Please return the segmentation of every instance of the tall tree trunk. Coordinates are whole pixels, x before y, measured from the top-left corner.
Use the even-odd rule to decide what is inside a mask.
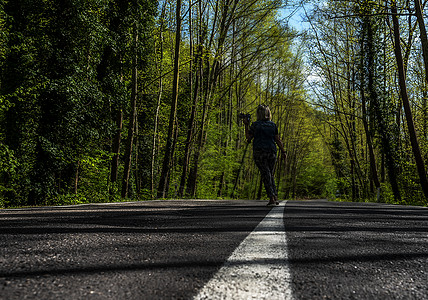
[[[196,67],[194,67],[193,60],[191,60],[190,69],[191,71],[189,77],[191,96],[193,100],[191,112],[188,122],[187,127],[187,136],[186,138],[184,154],[182,166],[182,171],[179,189],[178,194],[179,198],[184,196],[184,191],[189,168],[191,151],[191,144],[194,134],[193,135],[196,115],[197,105],[199,94],[200,79],[202,64],[202,44],[203,40],[202,35],[203,28],[202,27],[202,3],[203,2],[199,1],[199,5],[198,36],[198,45],[195,57]],[[192,58],[194,54],[193,49],[192,25],[192,9],[189,10],[190,44],[190,55]],[[195,83],[194,81],[193,70],[196,69]],[[189,6],[192,7],[192,0],[190,0]]]
[[[136,193],[137,199],[139,199],[141,195],[142,182],[140,174],[140,170],[139,165],[140,167],[139,160],[140,159],[139,152],[139,138],[138,140],[139,134],[139,123],[138,112],[136,113],[135,122],[135,135],[134,133],[135,139],[135,146],[134,144],[135,150],[135,160],[134,167],[135,165],[134,171],[135,185],[136,189]]]
[[[151,160],[151,195],[153,199],[154,197],[155,174],[155,164],[156,154],[157,142],[156,144],[158,128],[159,116],[161,100],[163,89],[162,76],[160,76],[159,81],[159,87],[157,103],[155,114],[154,128],[153,135],[152,149]]]
[[[119,110],[116,114],[116,131],[113,142],[112,149],[113,155],[111,163],[111,183],[115,183],[117,181],[118,177],[119,156],[120,156],[121,137],[123,120],[123,114],[122,110]]]
[[[77,162],[75,174],[74,185],[74,194],[77,195],[78,191],[79,172],[80,164],[80,160],[77,161]]]
[[[369,154],[370,167],[371,175],[373,182],[377,190],[380,189],[380,183],[377,170],[372,139],[367,120],[366,100],[364,95],[362,95],[362,113],[363,123]]]
[[[421,186],[426,199],[428,199],[428,182],[427,178],[423,159],[421,154],[414,124],[409,100],[407,92],[407,88],[405,78],[406,74],[405,74],[400,42],[400,37],[399,24],[397,14],[396,2],[393,0],[391,8],[393,27],[395,45],[394,49],[397,63],[399,84],[400,88],[400,92],[404,108],[409,134],[411,144],[417,168],[420,180]]]
[[[425,80],[427,84],[428,82],[428,41],[426,28],[424,22],[422,11],[421,2],[420,0],[414,0],[415,9],[415,13],[417,18],[418,23],[420,32],[420,37],[422,46],[422,50],[424,62],[425,70]]]
[[[173,155],[174,143],[175,145],[174,138],[177,109],[178,94],[179,80],[179,65],[180,53],[181,31],[181,24],[182,20],[181,15],[181,10],[182,0],[177,0],[176,9],[176,32],[174,64],[173,86],[172,95],[171,108],[170,112],[168,133],[167,137],[167,141],[163,163],[157,195],[158,195],[158,198],[165,198],[166,194],[169,171],[170,166]]]
[[[183,162],[183,166],[182,173],[180,181],[180,185],[178,194],[180,197],[184,196],[184,190],[186,182],[186,178],[188,174],[188,170],[190,162],[190,154],[191,144],[194,134],[193,134],[196,115],[196,110],[198,95],[198,88],[199,90],[198,84],[199,80],[197,75],[194,92],[192,108],[190,117],[188,121],[187,135],[185,144],[185,148]]]
[[[197,142],[197,147],[195,151],[194,151],[192,167],[190,170],[187,183],[187,189],[186,191],[189,196],[194,197],[196,196],[196,189],[198,172],[199,162],[199,158],[204,145],[205,129],[206,122],[207,116],[207,109],[208,95],[206,95],[204,99],[202,115],[201,120],[201,124]]]
[[[151,197],[153,198],[155,197],[154,193],[155,179],[155,165],[157,142],[156,144],[158,127],[159,117],[160,108],[163,90],[163,77],[162,75],[163,69],[162,65],[163,61],[163,40],[164,20],[167,2],[165,0],[162,10],[160,18],[160,29],[159,36],[160,48],[159,50],[160,54],[159,61],[159,65],[158,69],[159,71],[158,94],[156,107],[155,111],[155,115],[154,126],[152,147],[151,164]]]
[[[399,138],[394,136],[394,132],[399,132],[399,120],[400,122],[401,104],[396,115],[396,129],[392,132],[388,127],[381,112],[381,108],[379,96],[377,94],[376,97],[371,97],[372,105],[376,115],[377,121],[379,125],[379,132],[381,136],[381,140],[383,149],[381,165],[382,167],[381,181],[385,182],[386,178],[386,174],[388,174],[388,179],[396,202],[401,201],[401,193],[398,184],[398,179],[397,179],[399,172],[398,163],[396,155],[396,151],[399,147]],[[382,53],[383,69],[387,68],[388,57],[386,44],[384,44]],[[388,80],[386,76],[383,77],[383,92],[387,91]],[[387,27],[391,28],[389,18],[386,17]],[[382,107],[386,107],[389,105],[384,103]],[[387,32],[384,32],[384,36],[386,36]],[[383,97],[383,101],[385,101],[385,97]]]
[[[424,22],[421,1],[419,0],[414,0],[415,4],[415,12],[419,26],[421,43],[422,45],[422,51],[424,63],[425,73],[425,86],[423,90],[423,102],[422,106],[423,118],[423,130],[424,138],[427,139],[427,121],[428,117],[427,110],[427,95],[426,88],[428,85],[428,40],[426,28]],[[427,160],[428,154],[426,154],[425,160]]]
[[[124,173],[122,183],[122,192],[121,194],[122,198],[127,198],[128,194],[129,182],[131,168],[133,143],[136,124],[137,106],[137,93],[138,89],[137,80],[138,75],[137,62],[138,58],[136,49],[137,47],[138,37],[137,28],[135,28],[134,37],[134,48],[132,68],[132,79],[131,102],[131,113],[129,119],[128,135],[126,145],[125,152],[125,156]]]
[[[379,201],[380,193],[380,183],[377,170],[376,163],[371,135],[368,124],[368,117],[366,101],[365,91],[362,85],[361,95],[362,105],[362,119],[367,143],[368,147],[369,157],[370,166],[371,178],[376,188],[377,192],[377,201]],[[375,52],[373,42],[373,32],[370,27],[371,27],[371,21],[369,16],[365,19],[363,31],[367,38],[367,51],[362,50],[366,52],[367,58],[367,64],[369,67],[365,69],[368,71],[368,86],[367,88],[372,102],[377,101],[377,95],[375,87],[374,75],[374,71],[373,67],[375,66],[374,58]],[[361,64],[361,71],[365,68],[363,61]],[[364,39],[362,39],[362,45],[361,49],[364,49]]]

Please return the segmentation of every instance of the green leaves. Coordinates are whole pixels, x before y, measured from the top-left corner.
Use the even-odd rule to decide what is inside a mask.
[[[129,186],[129,197],[137,199],[148,197],[159,178],[159,165],[167,140],[167,122],[171,99],[175,37],[174,12],[166,5],[160,20],[156,25],[157,2],[149,0],[15,0],[3,2],[0,11],[0,142],[4,146],[2,160],[5,170],[0,186],[10,190],[7,205],[77,203],[96,201],[117,200],[124,171],[124,140],[135,131],[135,138],[132,146]],[[289,154],[287,165],[282,165],[278,174],[282,196],[291,196],[293,190],[299,196],[322,193],[321,186],[332,180],[327,173],[330,165],[318,148],[323,147],[314,131],[312,108],[304,103],[309,96],[304,89],[305,74],[302,52],[294,51],[293,39],[295,34],[275,19],[281,1],[244,1],[210,3],[194,2],[192,7],[183,7],[183,24],[177,116],[173,134],[175,151],[168,169],[169,196],[175,195],[183,177],[193,183],[198,197],[229,197],[236,184],[235,197],[255,197],[258,191],[259,176],[248,152],[241,165],[246,145],[242,128],[235,121],[236,112],[253,112],[260,102],[270,105]],[[137,125],[129,131],[131,105],[132,59],[137,55]],[[185,154],[189,168],[185,164]]]

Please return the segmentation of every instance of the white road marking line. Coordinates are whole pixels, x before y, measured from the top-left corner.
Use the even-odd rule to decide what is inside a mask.
[[[244,299],[283,299],[292,300],[293,298],[291,287],[291,277],[288,260],[287,248],[287,244],[283,219],[286,200],[278,206],[273,207],[267,215],[259,224],[235,250],[222,267],[204,287],[194,299],[231,299],[235,300]]]

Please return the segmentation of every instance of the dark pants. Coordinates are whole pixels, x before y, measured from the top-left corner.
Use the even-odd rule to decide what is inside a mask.
[[[277,192],[275,184],[274,175],[274,170],[276,159],[276,153],[274,152],[258,151],[254,150],[253,153],[254,160],[261,173],[261,177],[268,197],[272,200],[272,197],[277,196]]]

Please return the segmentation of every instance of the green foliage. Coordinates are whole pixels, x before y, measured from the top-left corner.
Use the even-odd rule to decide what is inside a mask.
[[[296,183],[297,187],[297,195],[304,197],[317,198],[326,197],[331,197],[335,191],[331,188],[337,188],[336,183],[333,187],[332,183],[335,182],[334,171],[329,165],[329,163],[323,160],[326,156],[315,148],[303,159],[301,169]]]
[[[43,204],[66,202],[104,201],[110,197],[108,186],[110,155],[106,155],[113,128],[111,107],[125,106],[128,91],[122,77],[112,71],[101,79],[99,73],[106,44],[116,45],[118,51],[125,44],[124,53],[131,47],[126,41],[134,23],[138,20],[142,36],[140,47],[141,57],[148,56],[146,43],[150,42],[146,28],[151,24],[156,5],[155,1],[141,1],[133,3],[124,14],[122,32],[121,36],[108,31],[110,6],[114,1],[101,0],[85,1],[76,0],[54,1],[34,1],[19,0],[2,3],[0,11],[0,26],[9,30],[1,32],[0,63],[3,67],[0,79],[0,105],[1,141],[15,156],[19,169],[7,181],[8,186],[14,186],[13,193],[8,199],[8,205]],[[77,194],[73,193],[76,183],[80,188]],[[122,58],[123,67],[127,65],[127,60]],[[147,59],[142,61],[147,66]]]
[[[109,173],[109,164],[112,157],[111,153],[100,150],[96,150],[90,152],[81,158],[78,163],[78,180],[77,193],[76,195],[82,203],[93,202],[105,202],[105,200],[110,198],[109,181],[108,183]],[[113,199],[115,194],[113,192]]]
[[[242,1],[235,11],[219,3],[217,15],[211,10],[199,12],[198,4],[185,8],[183,38],[181,43],[179,96],[176,125],[177,130],[171,138],[166,135],[172,94],[172,72],[175,40],[174,8],[171,2],[156,23],[157,1],[101,0],[13,0],[0,3],[0,168],[0,196],[2,206],[79,204],[91,202],[121,201],[124,145],[128,138],[133,59],[137,54],[138,84],[137,124],[135,131],[128,199],[147,199],[153,196],[152,188],[159,181],[160,165],[168,139],[174,139],[175,152],[168,171],[169,197],[177,197],[184,168],[185,148],[189,148],[190,164],[184,175],[187,187],[191,186],[190,176],[196,176],[196,198],[257,198],[260,185],[260,176],[253,162],[250,147],[247,152],[243,128],[235,119],[238,112],[254,113],[258,104],[265,103],[271,107],[288,155],[287,162],[279,162],[277,174],[279,191],[283,197],[334,197],[337,190],[349,190],[346,142],[337,134],[337,140],[322,140],[321,136],[329,136],[331,132],[320,127],[320,119],[331,121],[329,114],[318,113],[307,103],[311,96],[303,86],[306,79],[302,45],[294,45],[294,33],[275,19],[282,1]],[[121,132],[117,176],[114,182],[112,174],[116,132]],[[343,174],[333,173],[333,167],[343,169]],[[195,102],[195,119],[189,123]],[[191,128],[192,135],[188,142],[187,133]],[[138,34],[138,43],[132,38]],[[124,117],[119,123],[116,116]]]
[[[334,200],[338,197],[340,197],[339,189],[339,184],[337,179],[335,178],[331,179],[328,179],[325,183],[324,190],[322,196],[322,197],[330,200]]]
[[[9,196],[15,194],[14,186],[11,180],[15,177],[17,173],[17,169],[19,168],[18,162],[13,152],[4,144],[0,143],[0,208],[8,205],[8,200]]]
[[[384,7],[378,5],[375,1],[368,0],[359,2],[337,1],[325,1],[314,10],[310,18],[313,31],[311,37],[311,62],[317,69],[319,79],[313,82],[315,97],[324,116],[322,121],[324,125],[323,135],[329,148],[337,179],[330,181],[330,191],[335,184],[340,193],[340,198],[358,201],[376,201],[376,185],[380,185],[380,201],[401,204],[425,204],[427,200],[423,196],[420,185],[406,124],[403,119],[402,105],[396,75],[397,70],[393,43],[390,38],[391,29],[384,16]],[[426,85],[421,54],[412,50],[421,47],[419,39],[414,39],[416,25],[404,18],[400,21],[401,47],[404,53],[408,89],[412,104],[412,109],[421,147],[426,161],[427,111],[424,99],[426,95]],[[333,18],[324,18],[332,13],[343,16],[340,20]]]
[[[217,198],[220,194],[224,197],[229,197],[233,187],[233,181],[237,171],[240,167],[240,160],[245,149],[236,149],[234,144],[228,143],[227,146],[223,143],[228,139],[237,135],[237,129],[243,129],[236,126],[229,132],[226,125],[217,125],[209,128],[207,134],[209,137],[206,147],[207,148],[201,160],[201,166],[200,180],[198,183],[198,196],[202,198]],[[221,187],[221,185],[225,185],[226,183],[230,183],[225,186]],[[249,158],[248,152],[246,157]],[[223,190],[220,192],[220,187]]]

